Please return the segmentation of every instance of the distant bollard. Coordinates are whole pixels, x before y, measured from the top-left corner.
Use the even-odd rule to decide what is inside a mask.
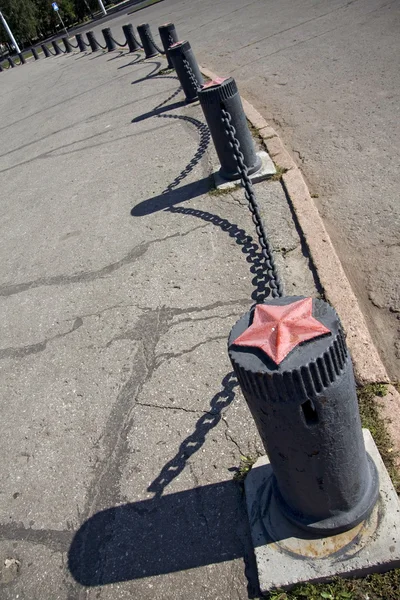
[[[137,28],[142,44],[145,54],[145,58],[148,59],[157,56],[159,53],[154,44],[152,38],[149,24],[140,24]]]
[[[172,63],[186,97],[186,102],[192,102],[198,99],[198,91],[204,82],[196,59],[188,41],[182,41],[174,44],[169,48],[169,52]]]
[[[93,31],[88,31],[87,34],[87,36],[92,52],[95,52],[101,49],[99,44],[96,39],[94,34]]]
[[[82,34],[79,34],[79,33],[75,35],[76,41],[78,45],[78,47],[81,52],[85,52],[86,50],[86,45],[83,39],[83,38]]]
[[[231,123],[235,130],[235,136],[239,142],[244,161],[250,176],[261,168],[261,160],[256,151],[252,136],[248,127],[240,96],[234,78],[218,79],[205,84],[199,92],[199,99],[221,164],[220,175],[225,179],[234,180],[239,178],[238,167],[222,117],[223,108],[230,114]]]
[[[52,44],[55,51],[56,55],[61,55],[62,53],[62,51],[58,45],[56,41],[52,41]]]
[[[376,503],[379,491],[379,477],[374,463],[365,450],[358,407],[352,364],[339,318],[333,308],[322,300],[302,297],[282,297],[258,304],[238,321],[231,331],[228,345],[231,362],[269,458],[273,473],[270,490],[281,513],[291,522],[315,535],[332,535],[349,530],[368,517]]]
[[[18,56],[20,60],[21,64],[26,64],[26,60],[23,54],[24,53],[19,53]]]
[[[11,68],[14,68],[15,66],[15,64],[12,58],[10,57],[8,57],[8,61]]]
[[[39,60],[39,56],[37,51],[36,48],[32,47],[31,50],[33,56],[35,60]]]
[[[112,37],[111,29],[109,28],[103,28],[102,31],[107,48],[108,52],[109,52],[113,51],[117,49],[117,47]]]
[[[179,41],[175,26],[173,23],[168,23],[159,27],[159,33],[166,55],[168,62],[168,67],[173,69],[173,64],[169,55],[169,48],[175,43]]]
[[[73,52],[73,48],[68,38],[67,37],[63,37],[62,39],[65,49],[66,53],[71,53]]]
[[[45,44],[42,44],[41,47],[45,56],[46,57],[50,57],[51,55],[51,54],[48,48]]]
[[[137,41],[134,32],[133,26],[132,24],[122,25],[122,29],[124,33],[128,45],[129,51],[130,52],[135,52],[142,49],[138,42]]]
[[[3,68],[0,62],[0,72],[3,72],[4,69]]]

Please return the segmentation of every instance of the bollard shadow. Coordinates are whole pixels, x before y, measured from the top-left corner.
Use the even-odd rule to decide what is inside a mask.
[[[169,209],[175,205],[197,197],[207,193],[210,189],[210,181],[208,176],[203,179],[190,183],[166,193],[165,192],[141,202],[132,208],[131,213],[132,217],[143,217],[159,211]]]
[[[107,585],[177,572],[239,559],[245,559],[249,598],[258,598],[259,589],[242,493],[238,484],[232,481],[225,481],[150,499],[126,504],[101,511],[88,519],[76,533],[68,553],[69,570],[76,581],[87,587]]]
[[[171,104],[154,109],[150,111],[132,119],[131,123],[137,123],[152,117],[159,116],[163,113],[168,111],[177,109],[188,105],[185,99]],[[181,87],[179,89],[174,96],[181,91]]]
[[[197,422],[194,430],[181,444],[176,455],[162,468],[160,473],[148,487],[148,491],[156,494],[153,498],[111,508],[95,514],[82,525],[74,537],[68,555],[69,570],[77,582],[85,586],[97,586],[161,575],[203,566],[244,558],[249,599],[258,597],[259,589],[243,494],[239,485],[231,480],[203,486],[163,496],[164,490],[184,469],[190,457],[202,447],[208,434],[222,419],[222,410],[229,406],[235,397],[235,389],[238,385],[234,372],[229,372],[221,382],[222,389],[210,400],[210,408]]]

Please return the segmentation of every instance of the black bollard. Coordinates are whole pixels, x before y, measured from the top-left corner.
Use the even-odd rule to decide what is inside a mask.
[[[36,48],[32,47],[31,50],[33,56],[35,60],[39,60],[39,56],[37,51]]]
[[[99,44],[96,39],[94,34],[93,31],[88,31],[87,34],[87,36],[92,52],[95,52],[101,49]]]
[[[169,54],[175,70],[186,97],[186,102],[192,102],[198,99],[198,91],[204,82],[194,54],[188,41],[174,43],[169,49]]]
[[[62,51],[58,45],[56,41],[52,41],[52,44],[55,51],[56,55],[61,55],[62,53]]]
[[[117,49],[117,47],[112,37],[111,29],[109,28],[103,28],[102,31],[104,38],[108,51],[109,52],[110,52]]]
[[[0,62],[0,72],[3,72],[4,69],[3,68]]]
[[[8,57],[8,61],[11,68],[14,68],[15,66],[15,64],[12,58],[10,57]]]
[[[199,99],[221,164],[220,173],[223,178],[233,180],[240,178],[237,167],[237,163],[231,147],[229,138],[226,132],[226,125],[223,120],[222,107],[228,112],[231,118],[231,123],[235,130],[235,135],[238,141],[244,158],[244,162],[250,175],[259,170],[261,166],[261,158],[257,156],[253,140],[249,130],[239,93],[234,78],[219,79],[205,84],[199,92]]]
[[[122,29],[124,33],[128,45],[129,51],[130,52],[135,52],[142,49],[136,38],[134,34],[133,24],[122,25]]]
[[[42,44],[41,47],[45,56],[46,57],[50,57],[51,55],[51,54],[48,48],[45,44]]]
[[[19,53],[18,56],[20,60],[21,65],[22,64],[26,64],[26,60],[23,54],[24,53]]]
[[[169,52],[169,48],[175,43],[179,41],[175,25],[171,23],[167,23],[159,27],[159,33],[166,55],[168,62],[168,67],[173,69],[173,64],[170,57]]]
[[[237,322],[231,332],[228,345],[229,355],[244,396],[254,419],[271,464],[273,475],[268,494],[272,494],[280,512],[293,523],[315,535],[333,535],[349,530],[369,516],[378,498],[379,480],[376,467],[365,450],[358,407],[352,364],[339,319],[333,308],[322,300],[299,297],[282,297],[257,305]]]
[[[73,48],[68,38],[67,37],[63,37],[62,39],[65,49],[66,53],[71,53],[73,52]]]
[[[86,46],[81,33],[80,35],[79,33],[75,35],[76,41],[81,52],[85,52],[86,50]]]
[[[152,38],[149,24],[140,24],[137,28],[142,44],[145,54],[145,58],[148,59],[158,55],[159,53],[154,44]]]

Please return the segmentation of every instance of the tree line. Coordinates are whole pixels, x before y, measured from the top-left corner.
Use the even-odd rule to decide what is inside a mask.
[[[31,45],[39,40],[55,34],[60,30],[60,21],[52,6],[52,0],[0,0],[0,8],[10,27],[18,43],[23,47]],[[70,27],[76,23],[82,22],[87,17],[93,16],[98,10],[97,0],[55,0],[59,7],[60,14],[66,26]],[[0,44],[4,44],[11,51],[11,46],[6,32],[0,22]]]

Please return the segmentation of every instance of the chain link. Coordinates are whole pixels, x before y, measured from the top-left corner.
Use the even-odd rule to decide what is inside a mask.
[[[191,67],[190,63],[188,61],[184,55],[182,58],[183,65],[195,90],[198,91],[201,87],[201,86]]]
[[[110,35],[110,39],[118,46],[122,48],[127,46],[128,42],[127,41],[123,44],[121,44]]]
[[[146,29],[144,32],[148,40],[155,48],[159,53],[165,55],[165,51],[158,46],[154,40],[151,33]]]
[[[256,230],[263,258],[265,263],[269,286],[271,290],[271,294],[273,298],[284,296],[283,286],[278,273],[273,256],[273,252],[268,239],[260,213],[253,186],[249,176],[247,167],[244,161],[244,156],[240,148],[240,144],[236,136],[236,131],[232,123],[231,115],[222,105],[221,109],[222,115],[222,120],[225,128],[225,132],[229,140],[229,144],[232,148],[237,165],[242,187],[244,188],[245,197],[248,203],[249,207]]]
[[[133,39],[140,48],[143,48],[143,46],[141,42],[142,41],[139,41],[133,32],[132,30],[131,34]]]

